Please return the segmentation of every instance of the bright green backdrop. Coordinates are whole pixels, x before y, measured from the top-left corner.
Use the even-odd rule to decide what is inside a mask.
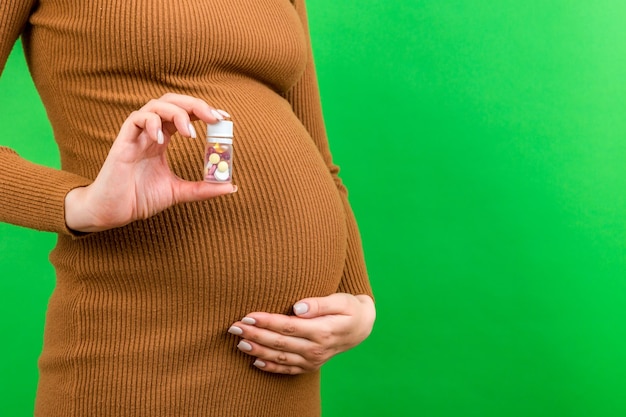
[[[360,416],[495,417],[617,417],[626,416],[626,23],[626,3],[622,0],[523,0],[440,0],[393,2],[382,0],[309,0],[309,12],[328,129],[337,162],[341,165],[361,227],[370,272],[376,292],[379,317],[372,337],[358,348],[333,360],[324,371],[324,417]],[[54,236],[0,224],[0,416],[25,417],[32,414],[45,305],[54,284],[53,270],[46,261]],[[27,74],[20,51],[15,52],[0,82],[0,140],[37,162],[56,165],[56,153],[45,116]]]

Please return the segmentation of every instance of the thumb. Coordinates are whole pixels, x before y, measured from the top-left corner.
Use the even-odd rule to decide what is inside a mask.
[[[337,293],[325,297],[307,298],[301,300],[294,304],[293,309],[294,313],[299,317],[304,318],[312,318],[329,315],[338,314],[349,314],[350,309],[354,297],[349,294]]]
[[[237,186],[230,183],[216,184],[203,181],[192,182],[192,181],[179,180],[177,184],[178,186],[175,198],[176,203],[185,203],[205,200],[219,196],[234,193],[238,190]]]

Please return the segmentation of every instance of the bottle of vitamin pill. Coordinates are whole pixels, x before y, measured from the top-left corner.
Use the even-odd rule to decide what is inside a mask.
[[[207,125],[207,142],[204,159],[204,181],[222,183],[231,181],[233,169],[233,122],[229,120],[221,120],[216,123]]]

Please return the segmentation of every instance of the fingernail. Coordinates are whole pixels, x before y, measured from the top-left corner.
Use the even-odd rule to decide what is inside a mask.
[[[260,368],[264,368],[266,365],[266,363],[258,359],[252,364]]]
[[[244,341],[241,341],[237,346],[240,350],[248,352],[252,350],[252,346],[248,343]]]
[[[235,185],[234,184],[231,192],[232,193],[236,193],[238,191],[238,187]]]
[[[241,320],[242,323],[250,325],[254,325],[256,324],[256,320],[252,318],[248,317],[246,317]]]
[[[188,129],[190,133],[191,138],[195,139],[197,136],[197,135],[196,131],[194,127],[190,122],[188,125]]]
[[[298,303],[294,305],[293,309],[296,315],[299,315],[307,313],[309,311],[309,307],[308,304],[304,303]]]
[[[236,335],[241,335],[243,334],[243,330],[240,328],[236,326],[231,326],[228,330],[229,333]]]
[[[229,113],[223,110],[219,109],[215,110],[218,112],[223,116],[227,118],[229,118],[232,116]]]
[[[157,133],[157,143],[159,144],[163,144],[164,142],[164,135],[162,130],[160,128]]]
[[[221,113],[214,109],[212,109],[211,112],[213,116],[219,120],[224,120],[224,116]]]

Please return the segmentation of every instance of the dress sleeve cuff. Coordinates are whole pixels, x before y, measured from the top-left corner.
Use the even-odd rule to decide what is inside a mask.
[[[75,174],[32,163],[21,158],[14,152],[5,148],[0,150],[0,220],[16,225],[38,230],[58,233],[77,237],[81,235],[69,229],[65,222],[65,197],[70,190],[91,184],[92,180]]]

